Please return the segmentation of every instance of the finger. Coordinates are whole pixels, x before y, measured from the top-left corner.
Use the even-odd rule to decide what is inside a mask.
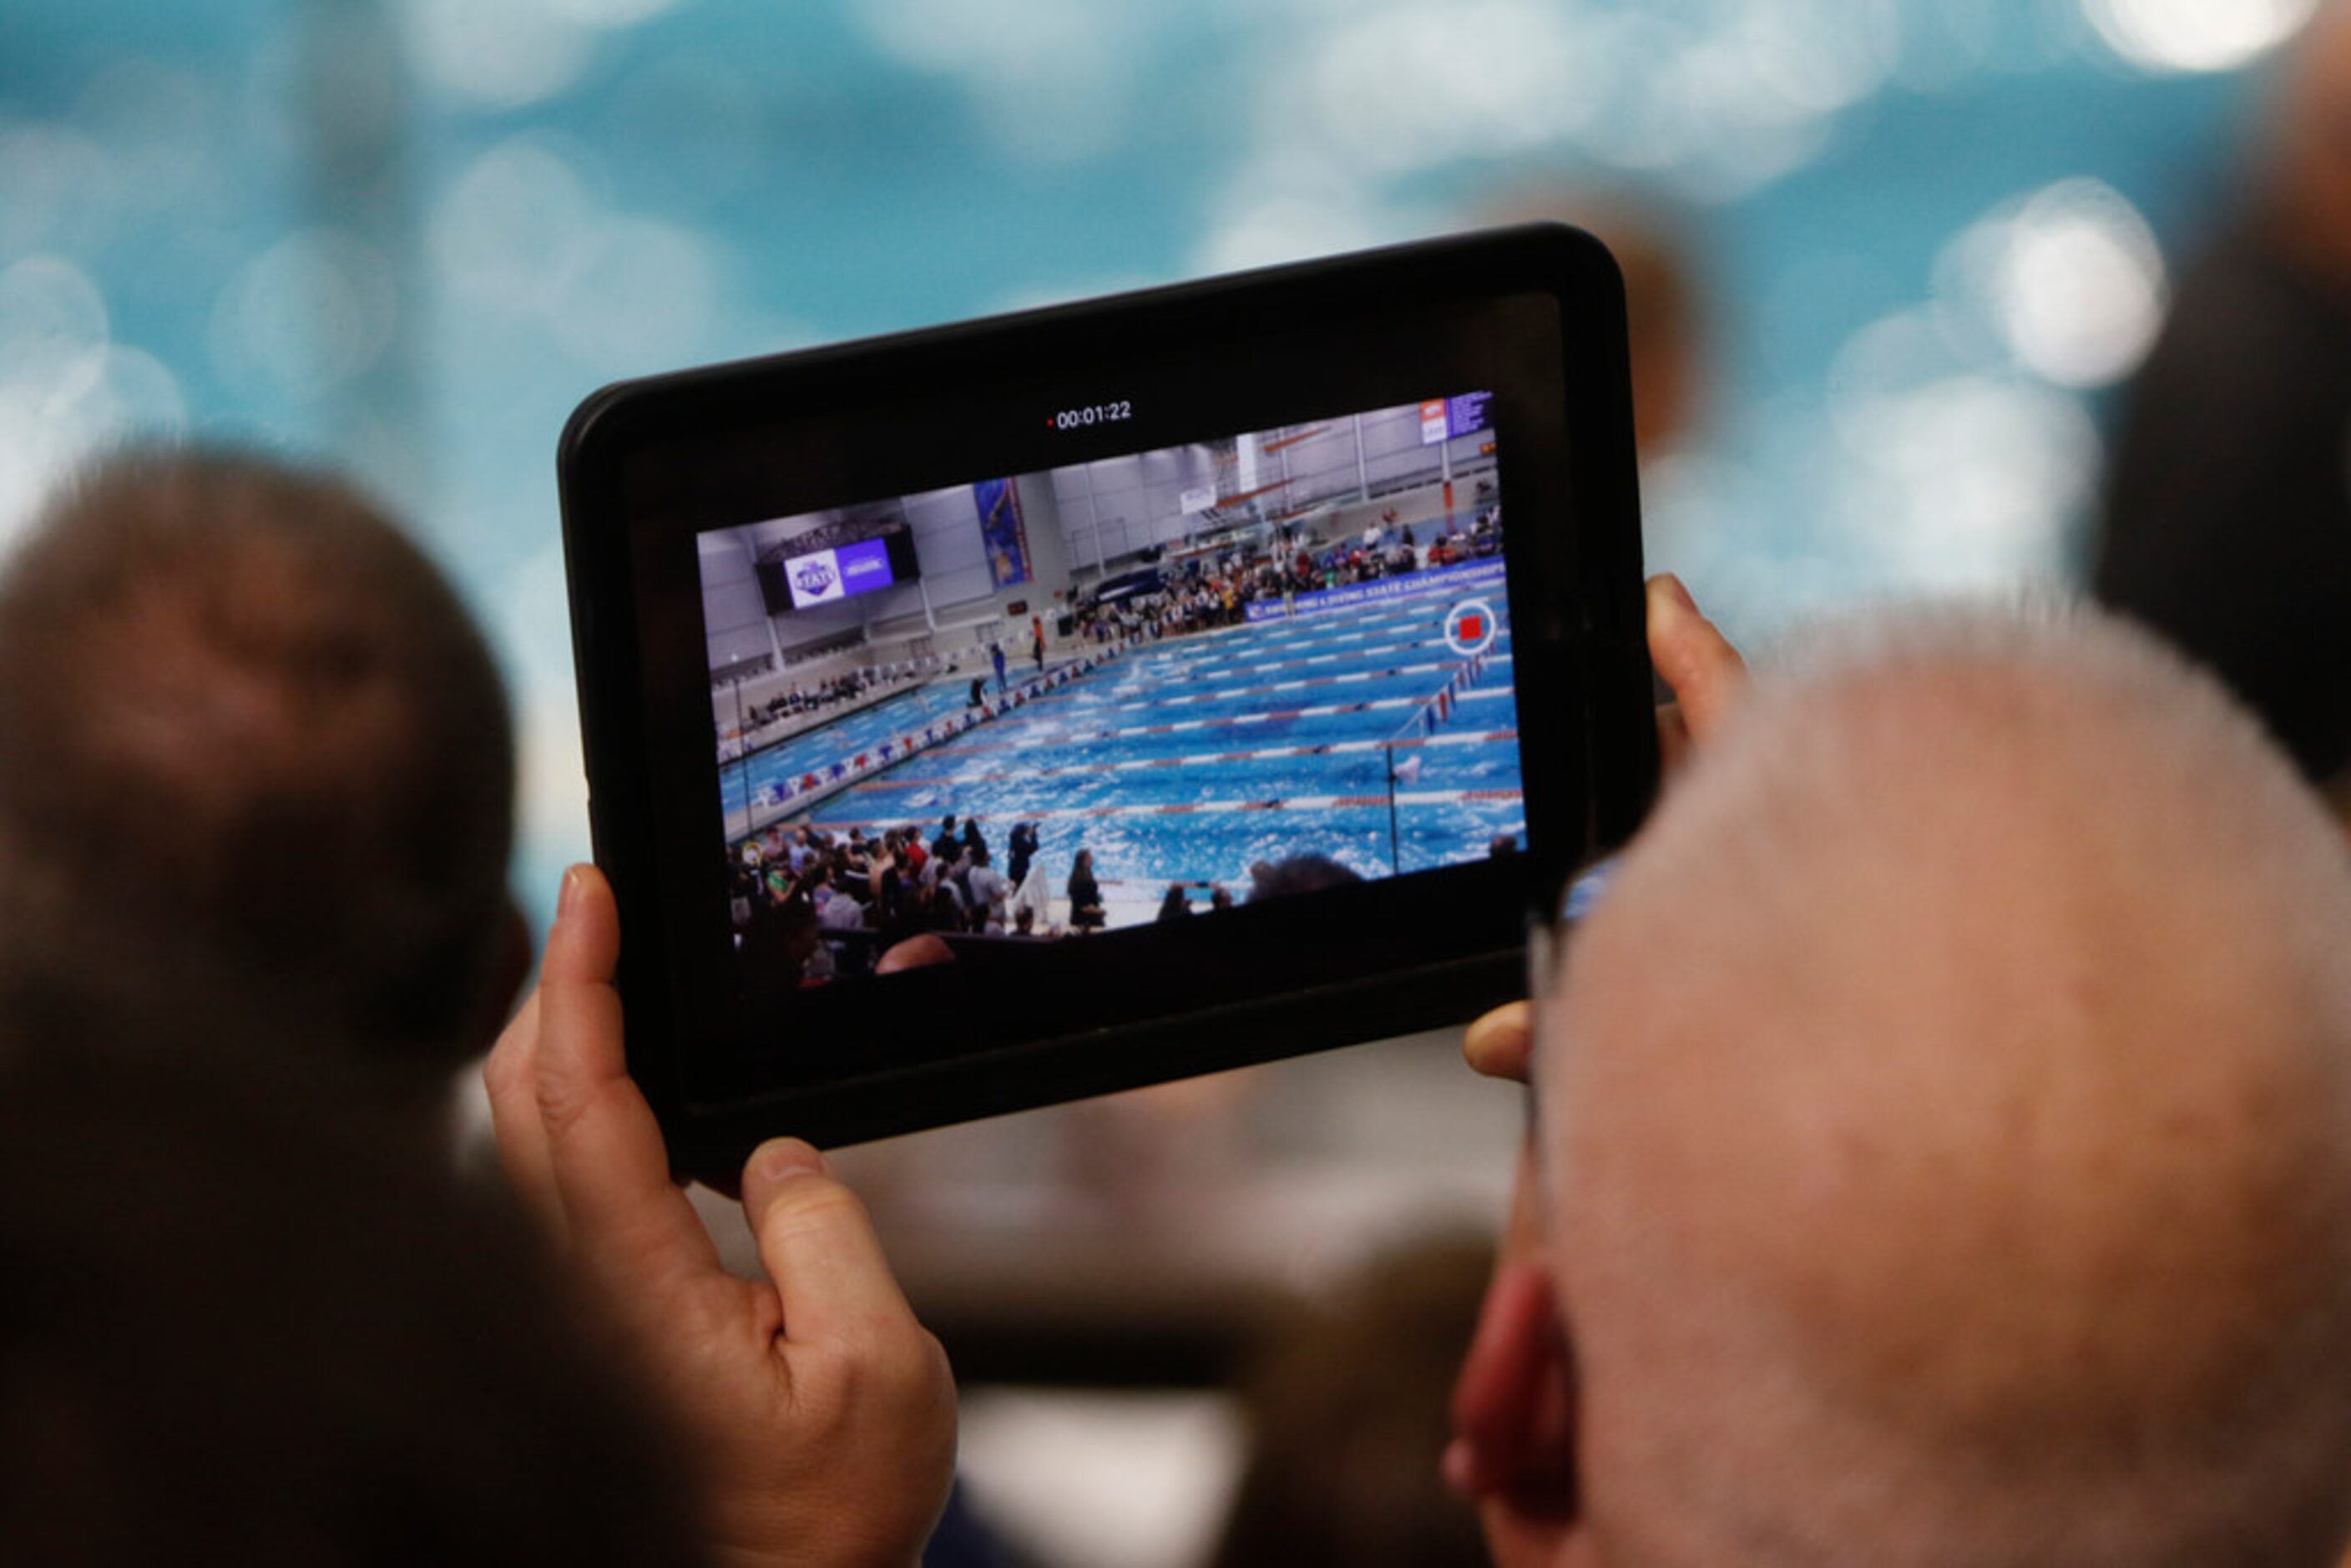
[[[1481,1075],[1527,1082],[1533,1041],[1531,1009],[1526,1001],[1517,1001],[1486,1013],[1471,1025],[1464,1037],[1463,1052],[1469,1065]]]
[[[1652,664],[1672,693],[1691,739],[1701,744],[1736,703],[1745,685],[1745,663],[1735,648],[1698,610],[1684,584],[1668,573],[1649,580],[1646,590],[1648,637]]]
[[[535,988],[502,1033],[484,1064],[482,1077],[490,1104],[494,1133],[502,1168],[512,1189],[558,1246],[563,1242],[563,1215],[551,1168],[545,1128],[538,1111],[536,1061],[539,1009]]]
[[[620,997],[611,982],[620,950],[618,914],[608,884],[591,866],[570,869],[542,964],[535,1066],[537,1109],[545,1131],[551,1177],[578,1253],[592,1266],[629,1283],[631,1295],[642,1300],[643,1286],[718,1270],[716,1251],[681,1188],[673,1184],[660,1127],[641,1092],[627,1075]]]
[[[886,951],[877,964],[874,972],[878,976],[956,962],[956,955],[952,947],[936,935],[924,934],[897,943]]]
[[[779,1293],[786,1343],[865,1343],[918,1325],[889,1266],[863,1206],[848,1188],[830,1176],[820,1153],[796,1139],[774,1139],[758,1148],[746,1165],[743,1176],[744,1205],[767,1274]]]

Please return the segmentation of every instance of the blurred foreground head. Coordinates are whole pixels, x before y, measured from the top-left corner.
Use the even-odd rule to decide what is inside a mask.
[[[2344,432],[2351,420],[2351,2],[2326,0],[2287,60],[2260,160],[2236,185],[2236,210],[2181,270],[2163,331],[2125,399],[2107,471],[2104,527],[2091,578],[2102,601],[2139,619],[2216,671],[2272,728],[2312,780],[2335,792],[2342,817],[2351,822],[2351,487],[2347,489]]]
[[[1762,684],[1666,801],[1570,952],[1537,1045],[1546,1267],[1558,1308],[1549,1376],[1573,1397],[1573,1562],[2176,1568],[2334,1563],[2351,1510],[2351,873],[2342,841],[2280,752],[2210,680],[2143,638],[2101,618],[1953,615],[1853,638]]]
[[[1478,222],[1495,225],[1558,221],[1582,227],[1603,240],[1615,259],[1624,280],[1637,454],[1646,463],[1683,444],[1707,414],[1708,352],[1704,287],[1696,260],[1698,251],[1683,219],[1651,199],[1581,189],[1562,183],[1535,183],[1500,191],[1477,205]]]
[[[354,1052],[286,1050],[199,997],[118,997],[62,1011],[0,1006],[0,1562],[114,1568],[170,1562],[277,1565],[543,1563],[667,1565],[695,1561],[684,1453],[664,1437],[656,1408],[621,1372],[615,1340],[549,1278],[520,1224],[417,1147],[416,1122],[368,1092]],[[147,1046],[159,1030],[189,1048],[161,1055]]]
[[[340,482],[249,457],[188,453],[131,456],[98,465],[59,497],[0,576],[0,879],[11,914],[0,935],[0,966],[66,988],[171,988],[191,976],[225,977],[384,1057],[443,1066],[487,1045],[528,958],[505,882],[512,831],[514,750],[507,697],[482,635],[439,571],[385,517]]]
[[[1346,1564],[1350,1568],[1484,1568],[1489,1561],[1474,1511],[1439,1480],[1448,1395],[1496,1257],[1490,1238],[1428,1237],[1385,1249],[1337,1290],[1274,1327],[1241,1394],[1252,1441],[1213,1568],[1297,1568],[1305,1564]]]

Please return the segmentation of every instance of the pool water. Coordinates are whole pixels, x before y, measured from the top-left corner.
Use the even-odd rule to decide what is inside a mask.
[[[1090,848],[1107,895],[1120,903],[1155,902],[1169,883],[1223,883],[1245,897],[1250,863],[1309,852],[1329,856],[1372,878],[1481,858],[1497,834],[1524,834],[1507,621],[1501,621],[1475,685],[1458,687],[1446,716],[1424,734],[1420,714],[1467,662],[1447,643],[1443,628],[1451,596],[1434,592],[1353,615],[1236,627],[1136,647],[1101,668],[864,780],[789,821],[879,830],[977,815],[1000,869],[1014,823],[1038,824],[1041,862],[1058,896],[1079,848]],[[727,768],[729,800],[790,780],[965,709],[969,674],[933,684]],[[1388,768],[1397,765],[1393,825]]]

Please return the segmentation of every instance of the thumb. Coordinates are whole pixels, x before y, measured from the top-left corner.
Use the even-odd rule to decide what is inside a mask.
[[[745,1166],[742,1183],[744,1205],[766,1271],[779,1294],[786,1343],[872,1340],[915,1326],[913,1313],[893,1277],[864,1207],[851,1190],[830,1176],[820,1153],[799,1139],[774,1139],[756,1149]]]
[[[1747,681],[1745,661],[1726,637],[1700,612],[1686,587],[1671,573],[1651,578],[1646,587],[1647,632],[1652,666],[1674,695],[1692,741],[1701,745],[1738,701]]]
[[[1472,1068],[1482,1075],[1527,1082],[1532,1047],[1532,1017],[1527,1002],[1516,1001],[1488,1012],[1469,1026],[1463,1041],[1464,1055]]]

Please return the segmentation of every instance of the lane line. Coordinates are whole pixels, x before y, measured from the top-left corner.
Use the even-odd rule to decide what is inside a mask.
[[[951,788],[987,784],[1290,758],[1376,752],[1392,744],[1396,749],[1489,745],[1516,741],[1519,733],[1515,728],[1493,731],[1409,738],[1389,743],[1372,739],[1095,763],[1082,763],[1033,769],[1008,769],[966,776],[889,777],[868,780],[855,787],[850,793],[932,787]]]
[[[950,743],[960,752],[996,749],[1027,749],[1123,739],[1203,728],[1217,728],[1324,717],[1365,712],[1416,708],[1426,701],[1421,697],[1394,697],[1347,704],[1329,704],[1191,721],[1182,724],[1147,725],[1084,732],[1025,735],[1010,739]],[[1481,687],[1461,695],[1460,701],[1493,701],[1514,696],[1514,686]]]
[[[1146,805],[1050,808],[1005,812],[967,813],[969,819],[987,823],[1292,811],[1321,812],[1388,807],[1390,796],[1383,795],[1328,795]],[[1515,802],[1523,800],[1522,789],[1510,789],[1437,790],[1399,792],[1394,797],[1396,806],[1449,806],[1478,802]],[[881,831],[904,825],[902,819],[845,820],[818,817],[814,824],[826,829]]]

